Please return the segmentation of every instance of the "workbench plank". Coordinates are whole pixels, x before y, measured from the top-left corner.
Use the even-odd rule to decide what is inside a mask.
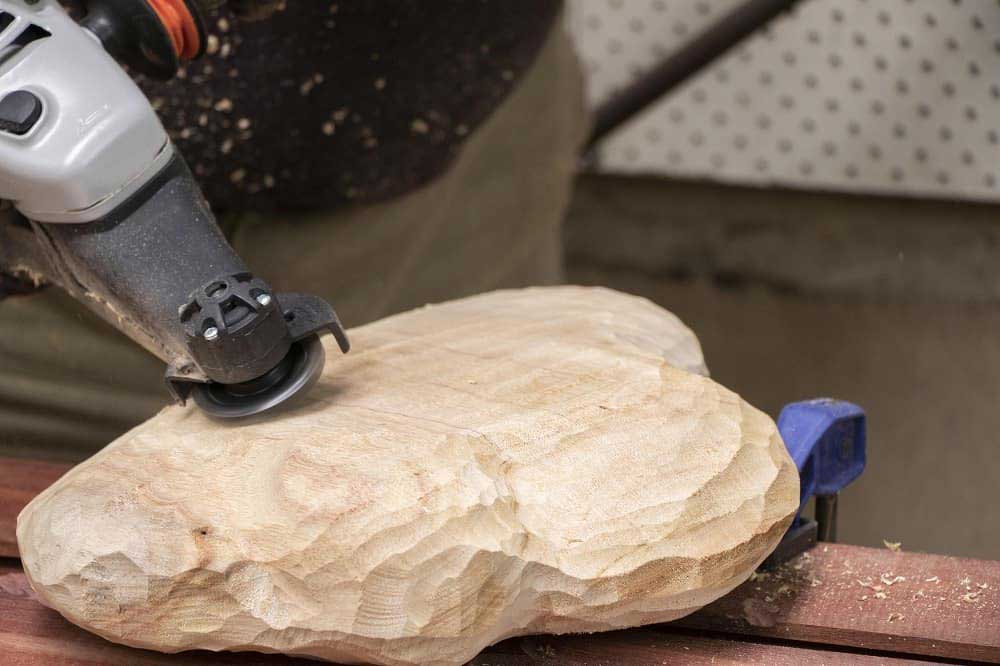
[[[945,658],[1000,663],[1000,562],[834,544],[822,544],[769,573],[755,575],[754,579],[695,614],[666,626],[814,643]]]
[[[69,464],[0,457],[0,557],[17,557],[18,553],[15,534],[17,516],[30,500],[53,483],[73,466]]]
[[[513,639],[488,650],[471,662],[470,666],[509,666],[524,664],[548,666],[599,666],[641,664],[701,664],[728,665],[763,664],[769,666],[801,666],[805,664],[822,664],[829,666],[844,664],[860,664],[864,666],[879,664],[893,665],[924,663],[905,658],[848,652],[830,652],[816,647],[812,648],[679,633],[661,633],[639,629],[587,635],[542,636]],[[518,651],[523,654],[504,654],[505,650]]]
[[[486,651],[471,662],[472,666],[514,666],[541,665],[594,666],[610,664],[655,664],[683,662],[689,664],[741,664],[756,663],[777,666],[797,666],[804,663],[845,664],[905,664],[906,660],[860,654],[824,651],[820,649],[689,635],[637,630],[578,636],[517,638],[504,642]],[[191,652],[169,655],[112,644],[71,624],[36,600],[23,573],[18,568],[0,566],[0,654],[4,655],[4,663],[18,666],[81,665],[91,666],[174,665],[246,664],[258,666],[309,665],[316,661],[253,653],[225,653]]]

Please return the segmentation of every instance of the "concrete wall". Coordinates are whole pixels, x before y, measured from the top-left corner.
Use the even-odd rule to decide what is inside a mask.
[[[864,476],[843,495],[839,525],[841,541],[871,545],[901,540],[904,549],[1000,558],[1000,520],[993,510],[1000,474],[1000,229],[1000,209],[986,205],[831,195],[611,177],[581,178],[567,226],[569,281],[605,285],[649,297],[682,317],[700,336],[712,376],[775,417],[787,401],[830,395],[863,405],[869,416],[869,464]]]

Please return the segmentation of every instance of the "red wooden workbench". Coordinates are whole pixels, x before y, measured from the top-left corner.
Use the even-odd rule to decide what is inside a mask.
[[[482,666],[512,666],[526,664],[662,664],[666,663],[861,664],[942,661],[951,663],[1000,662],[1000,562],[911,553],[834,544],[821,545],[769,574],[760,574],[714,604],[679,622],[614,633],[561,637],[541,636],[508,640],[483,652],[473,663]],[[166,655],[117,646],[82,631],[36,601],[20,569],[14,537],[15,516],[30,499],[69,469],[67,465],[0,458],[0,663],[21,666],[85,664],[313,664],[317,662],[254,654],[216,654],[201,652]]]

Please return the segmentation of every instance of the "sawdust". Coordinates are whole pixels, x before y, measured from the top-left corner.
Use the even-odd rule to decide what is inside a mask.
[[[895,584],[907,580],[902,576],[897,576],[891,573],[882,573],[877,584],[872,578],[860,579],[856,579],[857,584],[862,587],[871,590],[875,594],[869,595],[864,595],[859,599],[863,601],[873,597],[873,598],[881,600],[889,598],[888,588]]]
[[[880,581],[887,586],[891,586],[897,583],[906,581],[906,578],[904,576],[894,575],[891,573],[883,573],[880,577]]]
[[[755,602],[743,600],[742,605],[730,618],[743,620],[754,626],[780,626],[785,622],[784,615],[800,603],[809,603],[812,594],[806,586],[820,584],[819,576],[825,579],[827,590],[819,592],[821,598],[829,595],[839,600],[853,599],[856,611],[862,615],[896,627],[903,627],[913,623],[922,626],[926,620],[953,607],[960,613],[983,617],[997,609],[997,586],[991,581],[959,570],[956,574],[931,575],[930,571],[910,567],[906,560],[882,554],[881,562],[891,564],[894,568],[880,571],[867,561],[847,558],[824,561],[818,554],[832,552],[832,548],[820,545],[812,553],[821,559],[810,562],[800,556],[766,572],[757,572],[749,578]],[[895,552],[893,542],[886,542],[886,548]],[[896,573],[900,568],[906,568],[907,574]],[[847,623],[853,623],[855,618],[846,618]]]

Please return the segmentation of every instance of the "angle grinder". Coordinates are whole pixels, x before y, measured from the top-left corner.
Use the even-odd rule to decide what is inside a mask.
[[[267,410],[308,389],[324,368],[321,332],[331,332],[344,353],[350,346],[333,308],[320,297],[274,292],[265,280],[253,275],[227,242],[186,163],[172,143],[149,102],[122,66],[158,78],[171,78],[184,61],[198,57],[207,45],[206,17],[219,0],[89,0],[85,18],[75,22],[56,0],[0,0],[0,199],[11,202],[17,213],[0,222],[0,273],[37,284],[55,283],[165,362],[167,387],[178,402],[191,397],[206,412],[217,417],[241,417]],[[242,0],[239,9],[260,18],[278,3]]]

